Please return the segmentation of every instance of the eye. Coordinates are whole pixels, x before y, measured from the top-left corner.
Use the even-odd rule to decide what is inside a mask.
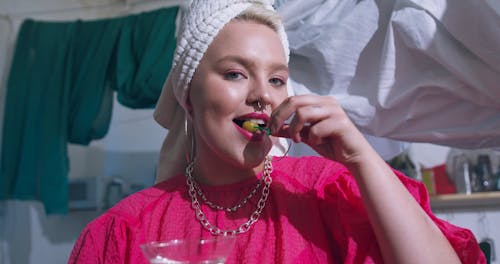
[[[245,77],[241,72],[233,71],[229,71],[224,74],[224,78],[228,80],[237,80],[244,79]]]
[[[271,78],[269,81],[270,84],[274,86],[282,86],[286,84],[287,83],[280,78]]]

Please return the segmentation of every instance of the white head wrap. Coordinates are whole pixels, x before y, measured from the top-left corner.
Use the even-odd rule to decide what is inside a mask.
[[[157,176],[157,182],[169,177],[174,173],[182,172],[187,163],[185,157],[188,144],[184,129],[186,103],[189,92],[188,88],[195,71],[204,54],[215,37],[222,28],[235,17],[254,4],[262,4],[265,8],[275,12],[272,6],[273,1],[257,0],[193,0],[184,15],[178,34],[176,48],[171,70],[164,85],[154,113],[155,120],[162,126],[170,130],[164,142],[161,150]],[[283,45],[288,63],[289,53],[288,40],[282,24],[279,24],[278,33]],[[283,154],[286,147],[286,141],[281,140],[273,147],[272,154],[276,155]],[[289,85],[288,94],[293,94]]]

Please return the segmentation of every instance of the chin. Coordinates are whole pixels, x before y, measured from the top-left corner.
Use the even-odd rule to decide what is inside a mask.
[[[245,164],[253,167],[258,166],[265,160],[265,158],[269,153],[272,146],[272,142],[269,140],[270,144],[266,144],[266,146],[261,146],[258,148],[254,148],[248,147],[243,150],[243,159]]]
[[[217,156],[218,158],[236,166],[247,169],[254,168],[261,165],[270,151],[273,145],[272,138],[268,136],[257,141],[253,141],[246,138],[239,133],[235,133],[224,137],[215,134],[211,141],[205,140],[199,143],[199,147],[209,151],[207,152],[203,151],[204,155],[209,159],[213,159]],[[232,142],[232,144],[228,144],[228,142]]]

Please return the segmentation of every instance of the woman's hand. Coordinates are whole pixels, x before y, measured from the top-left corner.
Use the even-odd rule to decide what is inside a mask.
[[[449,242],[432,220],[414,199],[391,169],[369,144],[364,137],[349,119],[340,106],[332,96],[302,95],[288,98],[273,111],[269,125],[272,135],[290,138],[296,142],[304,142],[325,157],[343,163],[350,171],[356,180],[367,212],[382,253],[385,263],[406,263],[410,260],[414,263],[460,263],[457,255]],[[286,120],[292,117],[290,124],[286,124]]]
[[[343,110],[333,96],[322,96],[309,94],[305,95],[293,96],[286,99],[273,111],[270,121],[270,128],[273,136],[290,138],[295,142],[304,142],[324,157],[343,163],[346,165],[360,162],[365,153],[372,153],[372,151],[368,151],[371,147]],[[287,125],[286,121],[292,117],[291,121]]]

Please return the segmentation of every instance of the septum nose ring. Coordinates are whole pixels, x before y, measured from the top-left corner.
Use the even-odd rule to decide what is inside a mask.
[[[262,103],[261,100],[258,100],[256,104],[257,104],[257,109],[255,110],[260,111],[264,110],[264,106],[265,107]]]

